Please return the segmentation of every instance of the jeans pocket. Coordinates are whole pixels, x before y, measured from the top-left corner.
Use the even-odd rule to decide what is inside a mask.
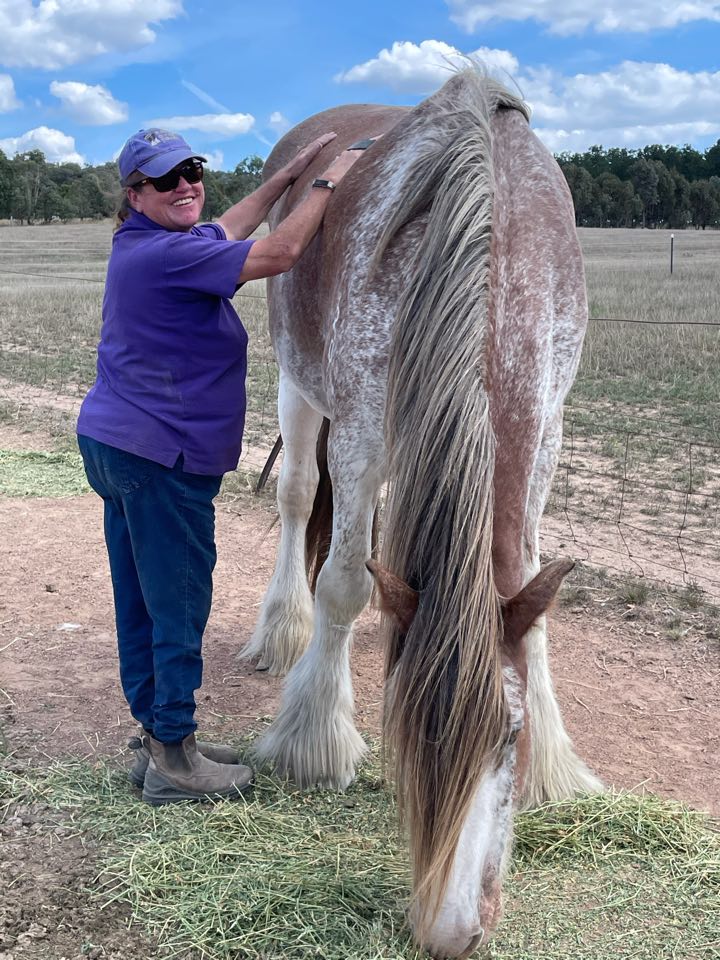
[[[105,465],[105,472],[108,480],[120,495],[130,494],[146,485],[158,471],[167,470],[163,466],[149,459],[106,445],[103,451],[103,458]]]

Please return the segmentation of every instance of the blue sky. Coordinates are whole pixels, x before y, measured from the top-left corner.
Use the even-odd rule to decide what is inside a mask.
[[[606,0],[597,6],[582,0],[370,0],[360,5],[321,4],[295,0],[247,3],[242,0],[0,0],[0,146],[9,156],[24,149],[42,148],[49,160],[100,163],[114,158],[130,133],[151,123],[180,131],[217,168],[230,169],[250,154],[264,156],[287,127],[325,108],[346,102],[417,103],[443,83],[454,57],[478,52],[493,70],[520,89],[533,108],[533,127],[553,151],[582,150],[593,144],[634,147],[652,143],[690,143],[702,149],[720,139],[720,3],[709,0]]]

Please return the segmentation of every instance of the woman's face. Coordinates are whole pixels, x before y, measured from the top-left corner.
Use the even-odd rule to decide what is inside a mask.
[[[205,197],[203,184],[201,180],[191,185],[181,176],[176,188],[167,192],[158,192],[151,183],[147,183],[138,189],[128,188],[128,198],[131,206],[167,230],[185,232],[191,229],[200,219]]]

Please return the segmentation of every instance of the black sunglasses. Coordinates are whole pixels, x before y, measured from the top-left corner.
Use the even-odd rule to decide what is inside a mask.
[[[177,188],[181,177],[185,179],[187,183],[192,184],[202,181],[204,174],[204,168],[200,160],[190,160],[179,165],[160,177],[148,177],[127,186],[136,189],[146,184],[152,184],[156,191],[162,193],[169,192]]]

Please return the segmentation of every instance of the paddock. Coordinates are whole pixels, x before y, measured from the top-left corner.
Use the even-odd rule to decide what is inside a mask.
[[[123,747],[132,728],[116,678],[110,587],[101,535],[101,505],[86,489],[71,439],[76,406],[91,377],[109,224],[0,230],[2,265],[27,277],[0,274],[0,523],[5,542],[0,561],[0,725],[2,730],[0,952],[19,960],[52,957],[152,957],[170,945],[178,957],[413,957],[401,919],[407,880],[396,840],[392,802],[377,765],[382,663],[375,612],[363,614],[352,654],[358,725],[375,756],[349,794],[298,793],[264,780],[250,808],[154,812],[143,807],[122,779]],[[639,468],[646,496],[636,511],[657,546],[671,543],[659,560],[676,571],[671,577],[647,558],[612,555],[602,539],[569,578],[551,618],[553,674],[564,717],[579,753],[611,788],[658,796],[627,806],[542,811],[517,823],[517,861],[508,886],[505,917],[490,950],[500,960],[536,955],[559,960],[609,956],[701,958],[717,950],[718,835],[685,808],[719,816],[720,646],[715,590],[717,551],[708,550],[701,570],[678,567],[676,506],[662,470],[681,485],[667,461],[689,439],[711,452],[718,440],[717,366],[710,368],[717,329],[692,329],[667,349],[669,330],[641,355],[613,328],[613,338],[594,329],[567,415],[584,415],[573,442],[593,444],[591,424],[600,419],[610,439],[598,441],[586,469],[607,475],[608,490],[569,468],[559,475],[545,546],[548,557],[583,550],[588,536],[602,534],[593,496],[606,506],[623,481],[626,448],[610,441],[651,418],[668,439],[668,450],[651,450]],[[265,332],[262,284],[245,287],[239,309],[251,333],[249,442],[239,472],[226,483],[218,510],[219,559],[199,720],[206,735],[243,742],[263,729],[276,711],[281,681],[238,664],[234,654],[250,634],[275,551],[273,489],[257,499],[252,485],[275,435],[273,360]],[[663,279],[663,232],[581,231],[589,275],[591,315],[622,319],[717,320],[718,290],[709,266],[720,257],[720,235],[689,232],[676,237],[676,288]],[[295,887],[266,883],[255,901],[245,897],[245,928],[234,926],[243,915],[232,877],[254,824],[277,835],[263,875],[275,879],[278,861]],[[717,543],[717,451],[685,498],[703,539]],[[183,845],[182,877],[175,876],[153,837]],[[212,841],[214,861],[198,862],[205,826]],[[186,923],[201,902],[205,939]],[[203,890],[192,863],[221,881]],[[685,873],[675,877],[669,863],[672,854]],[[625,403],[603,400],[625,389]],[[672,394],[673,380],[687,387]]]

